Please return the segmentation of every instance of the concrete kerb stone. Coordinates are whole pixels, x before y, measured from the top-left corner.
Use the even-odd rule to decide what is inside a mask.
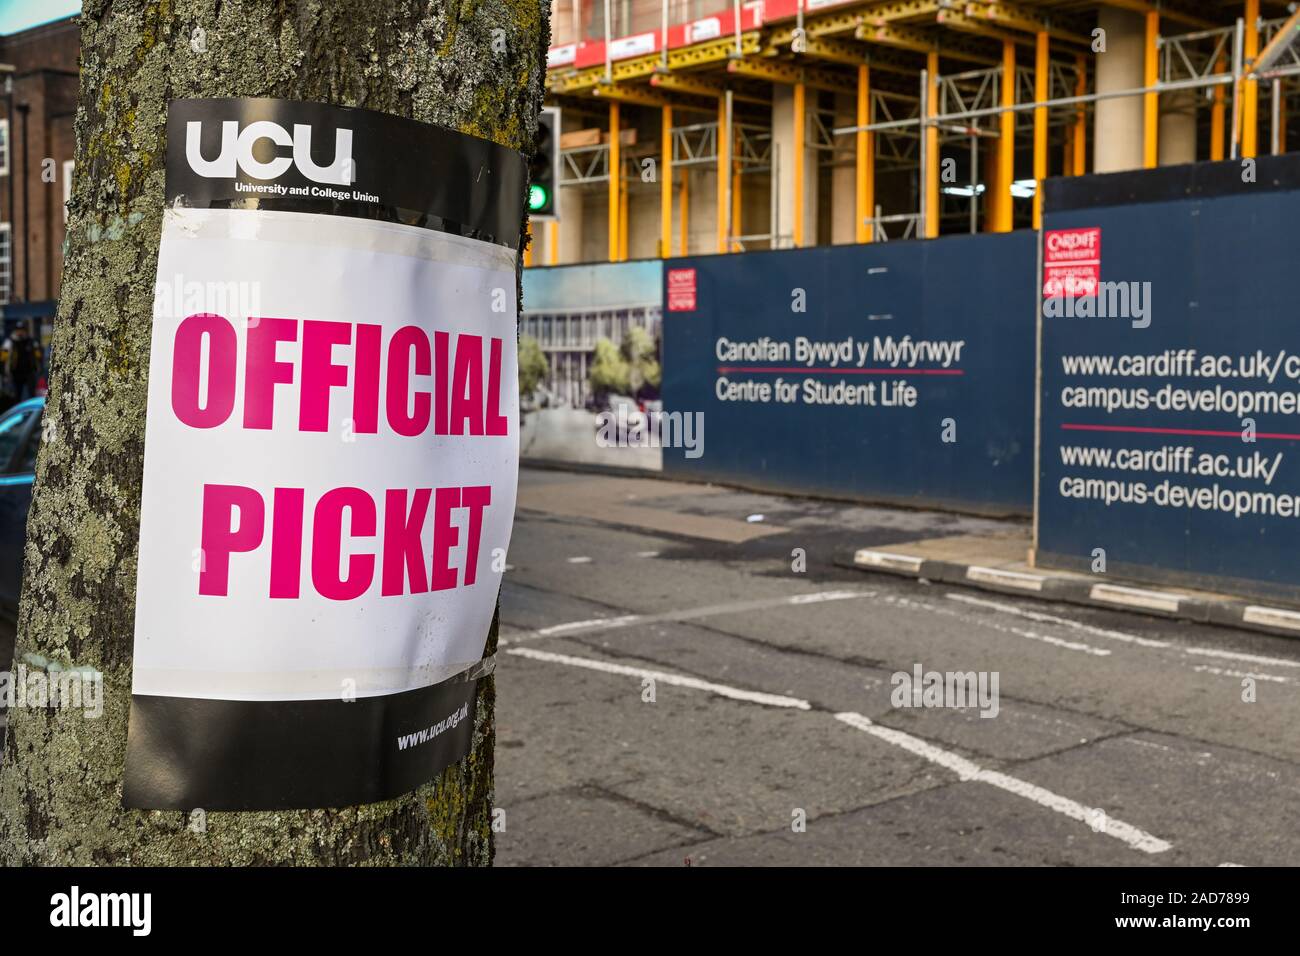
[[[904,544],[893,549],[860,549],[835,563],[869,573],[881,573],[1048,601],[1061,602],[1165,618],[1244,629],[1279,636],[1300,637],[1300,610],[1270,606],[1244,598],[1199,596],[1147,587],[1138,583],[1112,579],[1101,582],[1077,575],[1037,569],[1025,572],[967,563],[909,555]]]

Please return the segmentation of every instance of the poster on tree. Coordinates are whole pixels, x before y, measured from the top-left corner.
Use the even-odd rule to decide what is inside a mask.
[[[474,725],[475,695],[513,523],[519,450],[516,336],[516,251],[526,178],[524,159],[509,149],[446,129],[371,111],[266,99],[177,100],[169,106],[166,191],[152,333],[134,645],[134,668],[124,792],[126,806],[159,809],[253,810],[347,806],[390,798],[419,786],[468,752]]]

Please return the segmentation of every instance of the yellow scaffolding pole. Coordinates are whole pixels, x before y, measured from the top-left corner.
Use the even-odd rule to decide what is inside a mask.
[[[742,184],[740,166],[739,161],[733,161],[731,216],[731,245],[739,248],[735,238],[744,234],[742,228]]]
[[[1245,79],[1243,83],[1243,94],[1241,116],[1241,154],[1244,158],[1257,156],[1258,106],[1258,82],[1253,79]],[[1259,10],[1259,0],[1245,0],[1243,53],[1245,62],[1249,65],[1254,63],[1259,51],[1259,34],[1258,30]]]
[[[793,191],[793,242],[795,247],[802,247],[804,243],[804,201],[805,119],[805,85],[801,82],[796,82],[793,91]]]
[[[939,212],[940,191],[939,184],[939,147],[938,126],[928,124],[925,129],[926,143],[926,166],[925,170],[926,212],[924,227],[924,238],[934,238],[938,236],[940,219]],[[938,79],[939,57],[937,49],[927,51],[927,118],[938,116]]]
[[[718,122],[716,140],[717,183],[716,252],[725,253],[729,251],[727,238],[730,209],[729,185],[731,160],[730,159],[731,148],[727,110],[727,100],[721,96],[718,100]]]
[[[1211,129],[1210,160],[1215,161],[1222,161],[1225,156],[1226,93],[1223,85],[1218,85],[1213,88],[1213,96],[1211,112]],[[1215,61],[1214,74],[1223,74],[1226,70],[1226,58],[1221,54]]]
[[[619,262],[627,261],[629,257],[628,251],[629,233],[629,191],[625,184],[620,183],[619,198],[620,205],[619,224]]]
[[[1143,168],[1154,168],[1158,161],[1158,94],[1153,91],[1143,94]],[[1148,88],[1156,86],[1158,80],[1158,54],[1159,13],[1151,8],[1145,15],[1144,80],[1144,86]]]
[[[669,258],[672,254],[672,179],[673,175],[672,160],[672,127],[673,117],[671,105],[664,105],[661,109],[661,156],[659,173],[660,179],[661,221],[660,258]]]
[[[608,170],[609,174],[608,189],[608,258],[610,262],[617,262],[620,248],[620,172],[621,168],[620,149],[619,102],[611,100],[609,104],[609,135]]]
[[[533,263],[533,238],[532,223],[530,219],[526,227],[526,237],[524,253],[524,268],[531,267]]]
[[[998,162],[995,187],[998,193],[994,208],[996,218],[994,232],[1010,232],[1013,227],[1013,204],[1010,190],[1014,175],[1014,131],[1015,115],[1013,111],[1005,110],[999,114]],[[1016,48],[1013,39],[1003,39],[1003,63],[1000,90],[1001,105],[1005,107],[1016,105]]]
[[[559,226],[557,220],[552,220],[547,223],[547,264],[553,266],[558,264],[559,258]]]
[[[1072,148],[1074,153],[1073,162],[1073,175],[1085,175],[1087,167],[1086,160],[1087,128],[1086,108],[1082,104],[1076,109]],[[1075,95],[1080,96],[1087,95],[1087,60],[1085,54],[1077,54],[1076,59],[1076,80]]]
[[[1041,229],[1042,217],[1043,182],[1048,174],[1048,141],[1047,108],[1039,106],[1034,109],[1033,124],[1033,174],[1036,182],[1033,200],[1033,229]],[[1044,30],[1036,31],[1034,89],[1035,100],[1040,103],[1048,99],[1049,57],[1049,34]]]
[[[856,187],[855,192],[855,240],[860,243],[873,241],[874,229],[865,221],[873,216],[874,200],[874,133],[860,128],[855,136]],[[871,123],[869,66],[861,63],[858,67],[857,107],[856,124],[862,127]]]

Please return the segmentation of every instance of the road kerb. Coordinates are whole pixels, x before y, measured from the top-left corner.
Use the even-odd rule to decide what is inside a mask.
[[[895,545],[887,549],[858,548],[850,560],[837,563],[863,571],[888,574],[1049,601],[1056,601],[1166,618],[1219,625],[1283,636],[1300,637],[1300,610],[1259,604],[1256,600],[1229,596],[1196,595],[1137,586],[1130,582],[1100,582],[1080,574],[1036,569],[1032,572],[998,567],[991,563],[971,563],[936,559],[908,553],[905,545]]]

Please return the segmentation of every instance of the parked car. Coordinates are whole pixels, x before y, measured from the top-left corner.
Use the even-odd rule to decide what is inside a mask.
[[[27,520],[37,452],[40,443],[45,397],[38,397],[21,402],[0,416],[0,614],[10,618],[15,618],[21,585]]]

